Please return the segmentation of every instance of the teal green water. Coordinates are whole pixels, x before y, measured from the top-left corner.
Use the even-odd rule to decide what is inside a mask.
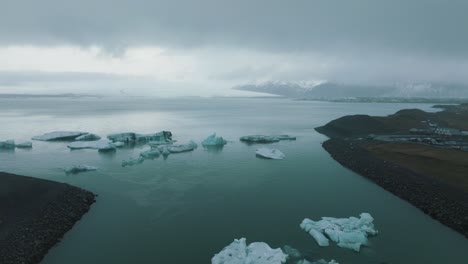
[[[468,260],[468,240],[425,215],[417,209],[335,162],[320,145],[327,138],[315,132],[314,128],[343,115],[359,113],[363,114],[386,115],[404,108],[419,108],[431,111],[430,105],[400,104],[374,104],[307,102],[278,99],[221,98],[145,99],[0,99],[0,139],[28,139],[32,136],[55,130],[84,130],[104,135],[116,132],[134,131],[143,133],[170,130],[178,141],[183,143],[193,139],[198,143],[210,134],[216,132],[230,141],[221,151],[209,151],[200,147],[192,153],[174,154],[165,159],[146,160],[143,165],[121,168],[121,160],[136,156],[148,147],[140,146],[120,150],[113,154],[101,154],[92,150],[69,151],[65,142],[34,142],[33,150],[0,151],[0,170],[73,184],[90,190],[100,195],[91,210],[44,259],[44,264],[82,263],[210,263],[210,258],[235,238],[246,237],[249,242],[264,241],[274,247],[291,245],[312,258],[335,259],[342,264],[389,263],[463,263]],[[343,217],[356,216],[362,212],[369,212],[374,216],[379,235],[370,239],[371,244],[359,253],[333,246],[319,248],[313,239],[298,227],[303,218],[317,219],[323,216]],[[240,136],[251,134],[281,134],[296,135],[297,141],[285,141],[269,145],[284,151],[286,159],[275,161],[256,158],[254,152],[258,145],[247,145],[237,141]],[[99,167],[99,171],[66,176],[60,168],[76,164],[85,164]]]

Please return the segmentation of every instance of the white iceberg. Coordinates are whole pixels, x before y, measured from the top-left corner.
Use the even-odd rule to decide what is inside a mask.
[[[136,158],[131,158],[127,160],[122,161],[122,167],[131,166],[137,165],[142,163],[144,162],[144,158],[140,157]]]
[[[96,149],[100,151],[106,151],[113,150],[116,148],[113,142],[109,140],[105,140],[91,141],[77,141],[70,143],[67,147],[73,150],[78,149]]]
[[[278,138],[273,136],[261,135],[251,135],[247,136],[244,136],[240,138],[240,140],[245,142],[252,143],[269,143],[278,142],[281,140]]]
[[[78,137],[82,135],[88,134],[87,132],[69,131],[56,131],[48,133],[42,135],[33,137],[32,139],[35,140],[44,141],[63,140],[74,140]]]
[[[211,261],[212,264],[278,264],[285,263],[287,259],[288,255],[284,254],[282,250],[278,248],[277,249],[273,249],[267,244],[263,242],[253,242],[247,246],[245,237],[240,239],[235,239],[231,244],[227,246],[220,252],[213,257]]]
[[[144,151],[140,153],[140,157],[147,159],[153,159],[159,157],[161,153],[159,149],[152,149],[150,150]]]
[[[214,133],[206,138],[206,139],[201,142],[202,146],[206,147],[223,146],[228,143],[227,142],[227,141],[221,137],[216,137],[216,133]]]
[[[85,165],[75,165],[77,166],[73,166],[64,168],[65,173],[70,174],[74,174],[89,171],[96,171],[97,169],[96,167]]]
[[[91,141],[100,140],[101,138],[100,136],[92,133],[88,133],[90,134],[85,134],[77,137],[77,138],[74,139],[77,141]]]
[[[113,145],[117,148],[123,147],[125,144],[126,143],[119,141],[115,141],[117,142],[113,142]]]
[[[328,238],[335,242],[340,247],[352,249],[359,252],[362,245],[367,245],[368,241],[368,236],[375,235],[379,232],[374,228],[373,219],[371,215],[367,213],[361,213],[359,218],[354,217],[344,218],[322,217],[322,220],[317,221],[313,221],[309,219],[304,219],[300,225],[300,227],[311,235],[317,242],[321,246],[329,246]]]
[[[28,141],[20,143],[19,143],[14,146],[17,148],[32,148],[32,142]]]
[[[15,147],[15,141],[13,140],[7,140],[5,141],[0,141],[0,149],[14,149]]]
[[[197,144],[193,141],[190,141],[188,144],[172,145],[161,146],[157,149],[160,149],[163,154],[168,151],[171,153],[179,153],[191,151],[197,148]]]
[[[271,159],[275,159],[279,160],[284,158],[286,156],[280,150],[276,149],[262,148],[260,148],[256,150],[256,155],[264,158]]]

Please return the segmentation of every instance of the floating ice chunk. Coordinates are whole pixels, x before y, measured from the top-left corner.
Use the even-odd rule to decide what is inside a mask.
[[[101,138],[100,136],[95,134],[89,133],[90,134],[85,134],[77,137],[77,138],[74,139],[77,141],[91,141],[100,140]]]
[[[68,148],[73,149],[97,149],[101,151],[115,150],[115,145],[109,140],[107,140],[103,139],[105,140],[91,141],[77,141],[73,142],[68,145]]]
[[[298,250],[288,245],[284,245],[282,249],[284,253],[288,255],[289,257],[296,258],[301,258],[302,255],[301,254]]]
[[[127,132],[123,133],[111,134],[107,136],[108,139],[114,141],[127,142],[131,141],[135,141],[136,139],[136,134],[132,132]]]
[[[75,165],[77,166],[73,166],[64,168],[65,173],[68,174],[74,174],[89,171],[96,171],[97,169],[96,167],[85,165]]]
[[[317,221],[313,221],[309,219],[304,219],[300,225],[300,227],[310,234],[317,242],[321,246],[328,246],[328,240],[325,235],[339,246],[345,248],[352,249],[359,252],[361,245],[367,245],[368,241],[367,237],[370,235],[375,235],[379,232],[374,229],[373,219],[371,215],[367,213],[361,213],[359,218],[354,217],[342,218],[322,217],[322,220]]]
[[[170,155],[171,152],[169,151],[168,146],[164,145],[160,146],[159,145],[158,149],[163,156],[167,156]]]
[[[329,260],[329,262],[323,259],[321,259],[317,261],[311,262],[307,260],[303,259],[305,260],[301,260],[295,263],[298,264],[339,264],[339,263],[332,259],[330,262]]]
[[[13,140],[7,140],[5,141],[0,141],[0,149],[14,149],[15,147],[15,141]]]
[[[145,141],[145,142],[149,141],[164,142],[172,142],[172,133],[169,131],[163,131],[159,132],[150,134],[136,134],[136,140],[142,142],[140,141]]]
[[[161,153],[159,149],[152,149],[140,153],[140,157],[147,159],[153,159],[159,157]]]
[[[219,146],[223,146],[228,143],[227,142],[223,137],[216,137],[216,133],[214,133],[206,138],[206,139],[201,142],[202,146],[206,147]]]
[[[143,142],[150,141],[157,141],[172,142],[172,133],[169,131],[163,131],[159,132],[150,134],[138,134],[133,132],[129,132],[113,134],[108,135],[107,138],[110,140],[115,141],[130,142],[135,141],[140,142],[145,141]]]
[[[281,151],[277,149],[261,148],[256,150],[256,155],[257,155],[264,158],[271,159],[283,159],[285,156]]]
[[[127,160],[122,161],[122,167],[131,166],[137,165],[143,163],[144,159],[145,158],[139,157],[138,158],[134,159],[136,158],[131,158]]]
[[[197,148],[197,144],[193,141],[191,141],[187,144],[175,145],[162,146],[165,148],[163,149],[167,149],[170,153],[179,153],[191,151]]]
[[[45,141],[62,140],[74,140],[78,137],[82,135],[88,134],[87,132],[67,131],[56,131],[48,133],[42,135],[33,137],[32,139],[35,140]]]
[[[267,244],[263,242],[254,242],[247,246],[245,237],[240,239],[235,239],[231,244],[227,246],[219,253],[214,256],[211,261],[212,264],[278,264],[285,263],[288,255],[284,254],[281,249],[273,249]]]
[[[15,145],[16,148],[32,148],[32,142],[28,141],[24,142],[23,142]]]
[[[119,141],[115,141],[117,142],[113,142],[113,145],[117,148],[123,147],[125,144],[126,143]]]
[[[281,140],[296,140],[296,137],[288,135],[250,135],[248,136],[244,136],[240,138],[240,140],[249,143],[269,143],[278,142]]]
[[[247,136],[244,136],[240,138],[240,140],[245,142],[252,143],[271,143],[280,141],[280,139],[276,137],[272,136],[262,135],[251,135]]]

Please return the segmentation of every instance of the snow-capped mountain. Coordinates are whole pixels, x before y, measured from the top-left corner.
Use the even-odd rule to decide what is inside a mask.
[[[443,83],[417,82],[412,83],[408,82],[404,83],[400,82],[388,84],[369,85],[349,84],[330,82],[325,81],[297,82],[269,81],[267,82],[237,86],[233,88],[237,90],[252,91],[273,94],[293,98],[320,98],[327,99],[357,97],[400,97],[407,98],[411,97],[430,98],[468,98],[468,85],[463,84]]]

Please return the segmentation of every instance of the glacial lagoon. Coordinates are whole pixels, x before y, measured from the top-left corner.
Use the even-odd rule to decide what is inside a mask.
[[[65,98],[55,99],[39,98],[35,99],[0,99],[0,140],[14,139],[18,142],[30,141],[31,137],[53,131],[88,131],[104,138],[108,134],[130,131],[152,133],[164,130],[173,132],[173,138],[182,144],[194,140],[200,146],[194,151],[146,160],[140,165],[121,167],[122,161],[138,157],[140,153],[150,149],[146,144],[127,145],[114,152],[101,152],[91,149],[70,150],[66,141],[52,142],[33,141],[33,148],[0,150],[0,171],[43,178],[79,186],[98,194],[97,202],[84,217],[42,261],[47,264],[67,263],[210,263],[212,257],[235,239],[246,238],[250,242],[265,242],[274,248],[289,245],[311,259],[336,259],[340,264],[395,263],[462,263],[468,259],[468,239],[433,220],[414,207],[338,164],[320,145],[327,138],[315,132],[314,128],[341,116],[351,114],[387,115],[404,108],[418,108],[429,111],[436,111],[426,104],[335,103],[291,100],[278,98],[189,98],[167,99],[133,98]],[[371,213],[378,235],[369,238],[370,244],[357,252],[331,244],[327,247],[319,247],[314,239],[299,226],[304,218],[317,220],[324,216],[339,217],[357,216],[363,212]],[[255,134],[276,135],[286,134],[297,136],[296,140],[275,142],[267,145],[247,144],[238,140],[242,136]],[[284,160],[271,160],[256,158],[255,150],[260,147],[278,149],[285,154]],[[228,142],[221,148],[204,148],[199,143],[215,132]],[[66,175],[62,168],[83,164],[99,168],[95,171]]]

